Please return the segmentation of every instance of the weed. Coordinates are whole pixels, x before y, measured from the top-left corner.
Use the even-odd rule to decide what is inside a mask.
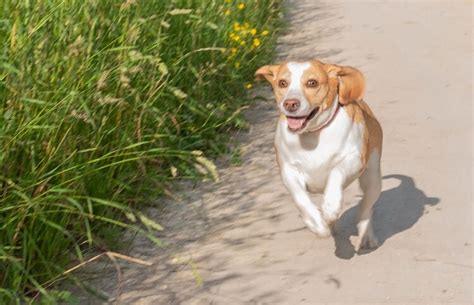
[[[154,184],[154,197],[161,193],[165,184],[175,179],[189,179],[206,175],[218,179],[217,172],[211,161],[217,154],[225,152],[228,131],[243,125],[239,110],[246,104],[246,90],[250,88],[254,70],[270,56],[275,42],[275,29],[278,22],[278,0],[241,1],[237,3],[228,1],[175,0],[171,1],[54,0],[32,1],[3,0],[0,5],[0,169],[0,304],[36,301],[52,303],[69,295],[63,291],[47,290],[63,276],[67,267],[87,261],[90,249],[105,235],[110,238],[109,227],[118,227],[136,231],[159,243],[152,233],[161,226],[134,209],[146,199],[144,185]]]

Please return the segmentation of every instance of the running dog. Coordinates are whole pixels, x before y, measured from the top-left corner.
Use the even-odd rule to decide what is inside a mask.
[[[281,113],[277,126],[275,141],[275,149],[282,179],[298,208],[305,224],[313,232],[322,237],[331,235],[331,228],[337,219],[342,209],[344,188],[358,178],[363,195],[359,208],[357,221],[358,235],[357,250],[365,248],[374,248],[379,245],[372,228],[371,220],[374,204],[378,198],[381,190],[381,178],[380,163],[382,148],[382,128],[364,99],[365,79],[361,72],[351,67],[326,64],[316,60],[303,62],[290,62],[274,65],[266,65],[258,69],[255,74],[257,79],[265,79],[272,85],[278,108]],[[315,205],[309,193],[324,193],[321,208]]]

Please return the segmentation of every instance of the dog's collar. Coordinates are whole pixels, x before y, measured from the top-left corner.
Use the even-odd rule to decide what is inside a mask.
[[[313,130],[310,130],[304,132],[310,133],[319,131],[326,127],[333,121],[339,110],[342,106],[339,102],[335,102],[337,103],[336,109],[330,118],[324,123],[320,126]]]

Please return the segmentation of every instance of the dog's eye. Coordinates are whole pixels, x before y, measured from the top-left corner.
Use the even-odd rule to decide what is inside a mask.
[[[316,80],[312,79],[311,79],[307,81],[307,86],[310,87],[316,87],[318,86],[318,82]]]
[[[283,80],[279,80],[278,85],[278,86],[282,88],[286,88],[288,85],[287,81]]]

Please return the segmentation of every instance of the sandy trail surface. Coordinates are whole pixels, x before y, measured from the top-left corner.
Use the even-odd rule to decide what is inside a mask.
[[[280,180],[273,149],[274,130],[278,113],[272,101],[260,102],[247,112],[251,125],[250,132],[241,135],[243,158],[242,165],[222,169],[220,183],[183,187],[178,200],[168,203],[166,219],[157,218],[166,229],[161,237],[169,246],[164,249],[156,249],[138,238],[130,255],[154,262],[150,268],[131,264],[124,267],[119,304],[443,304],[472,304],[473,265],[472,248],[472,18],[472,3],[465,1],[391,3],[287,0],[288,27],[279,40],[277,60],[318,58],[328,62],[358,67],[365,74],[368,84],[366,99],[381,122],[385,135],[382,161],[383,191],[375,207],[374,227],[382,246],[372,252],[360,254],[354,253],[355,212],[360,193],[356,182],[345,191],[345,207],[337,226],[337,234],[333,238],[319,239],[304,227],[296,209]],[[116,274],[104,274],[104,284],[112,293],[116,288]],[[270,89],[264,89],[263,94],[271,98]]]

